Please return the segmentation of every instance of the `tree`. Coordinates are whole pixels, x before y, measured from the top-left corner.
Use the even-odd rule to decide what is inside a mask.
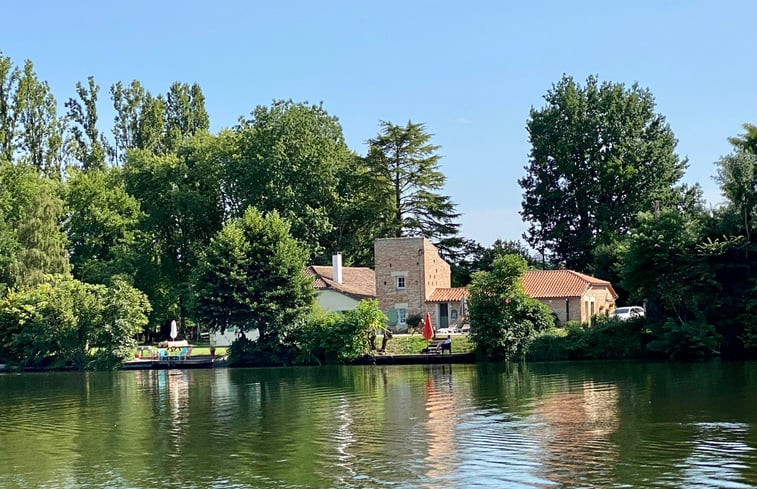
[[[70,269],[66,238],[61,229],[64,216],[64,204],[60,194],[60,182],[40,175],[33,167],[21,164],[15,165],[5,163],[0,165],[0,216],[4,222],[0,228],[0,241],[4,241],[4,246],[0,250],[0,282],[11,288],[23,288],[33,286],[44,281],[46,275],[57,274],[67,275]]]
[[[718,351],[721,337],[710,318],[721,306],[722,289],[716,275],[714,264],[734,243],[727,239],[721,242],[703,239],[703,215],[684,214],[672,209],[664,209],[656,213],[640,213],[637,225],[628,241],[621,272],[622,284],[634,301],[648,300],[647,315],[654,339],[648,345],[649,349],[665,353],[672,357],[695,356],[709,356]]]
[[[377,195],[382,197],[391,211],[390,220],[385,223],[386,234],[396,237],[409,236],[423,236],[433,241],[441,251],[448,251],[451,246],[445,246],[445,241],[454,237],[458,231],[459,225],[456,221],[459,215],[449,197],[437,193],[443,188],[445,177],[438,167],[440,156],[436,153],[439,147],[430,143],[432,135],[427,132],[424,124],[408,122],[404,127],[383,120],[381,124],[382,131],[374,138],[369,140],[369,152],[366,158],[366,163],[375,181]]]
[[[751,239],[751,229],[755,226],[754,217],[757,212],[757,154],[750,149],[741,149],[734,153],[720,158],[716,164],[718,168],[715,180],[719,183],[722,193],[728,200],[732,209],[740,218],[745,236],[745,251],[748,256]]]
[[[464,240],[460,258],[451,264],[452,282],[453,286],[465,286],[469,284],[471,280],[472,274],[478,271],[491,271],[492,269],[494,260],[499,256],[510,254],[515,254],[520,256],[527,261],[528,266],[536,266],[537,262],[531,255],[528,249],[521,244],[520,241],[504,241],[498,238],[490,248],[486,248],[473,240]]]
[[[313,305],[314,291],[311,278],[305,275],[307,253],[290,234],[289,224],[274,211],[264,215],[253,208],[248,208],[243,217],[230,220],[212,241],[198,267],[193,281],[195,294],[194,317],[213,331],[236,329],[247,332],[257,328],[260,334],[256,345],[261,351],[275,352],[289,340],[289,333],[304,322]]]
[[[509,360],[521,358],[527,353],[530,345],[537,333],[548,329],[554,326],[554,319],[549,308],[535,299],[527,296],[523,290],[522,279],[527,269],[527,262],[519,255],[509,254],[496,257],[493,262],[491,272],[475,272],[470,288],[469,311],[471,323],[471,340],[485,357],[495,359],[499,358]]]
[[[112,277],[118,275],[132,282],[136,272],[138,259],[137,253],[140,239],[139,228],[143,214],[140,210],[138,201],[126,192],[123,180],[116,169],[85,172],[74,170],[68,180],[66,190],[66,199],[68,210],[68,216],[65,227],[69,239],[74,276],[78,279],[89,283],[110,284]]]
[[[72,365],[79,368],[97,367],[113,367],[131,354],[136,343],[133,337],[146,323],[149,306],[143,294],[128,285],[117,282],[111,287],[87,284],[66,277],[56,276],[23,291],[9,293],[0,300],[0,355],[15,363],[27,365],[37,365],[52,361],[59,366]]]
[[[321,105],[311,105],[289,101],[276,101],[271,107],[257,106],[249,119],[241,120],[232,135],[226,135],[231,146],[224,170],[224,192],[233,216],[241,216],[250,205],[263,212],[276,211],[290,223],[292,235],[310,247],[309,252],[317,254],[322,251],[333,227],[328,211],[337,206],[338,197],[336,191],[340,176],[352,157],[344,141],[342,130],[337,119],[329,115]]]
[[[209,130],[209,118],[205,108],[205,99],[198,84],[189,85],[176,82],[170,86],[166,100],[165,123],[165,135],[164,146],[168,152],[177,147],[185,137],[205,133]]]
[[[140,126],[140,117],[145,101],[146,94],[145,90],[137,80],[133,80],[128,87],[124,87],[123,83],[120,81],[111,86],[110,91],[115,112],[113,132],[114,140],[113,149],[116,162],[123,163],[126,156],[126,150],[130,148],[138,148],[137,143]]]
[[[200,254],[222,226],[224,213],[220,193],[220,168],[218,161],[218,140],[208,134],[185,139],[175,154],[155,155],[146,150],[135,150],[129,152],[123,168],[123,175],[126,191],[137,199],[145,216],[141,221],[141,234],[145,239],[137,248],[143,255],[142,265],[137,274],[137,282],[148,295],[153,306],[154,316],[161,321],[179,316],[183,332],[190,276]]]
[[[333,228],[325,237],[324,255],[315,257],[315,262],[327,263],[330,258],[326,253],[336,250],[342,250],[346,266],[357,266],[374,267],[374,240],[386,236],[386,223],[391,221],[393,213],[381,193],[376,191],[377,187],[375,179],[359,156],[352,155],[346,167],[340,172],[336,190],[338,199],[330,209],[328,215]]]
[[[629,90],[622,84],[605,82],[600,84],[595,77],[588,77],[585,87],[579,86],[570,76],[564,76],[545,96],[546,104],[543,108],[531,110],[527,126],[532,147],[525,177],[518,181],[524,191],[521,214],[531,225],[524,236],[529,244],[542,254],[550,254],[570,268],[586,271],[592,262],[593,251],[598,245],[609,244],[628,233],[638,212],[672,206],[679,206],[698,191],[678,185],[687,163],[675,154],[676,140],[663,116],[656,113],[653,95],[635,84]]]
[[[10,58],[3,56],[0,50],[0,164],[3,160],[10,163],[13,159],[14,153],[14,146],[16,134],[16,114],[14,110],[15,100],[15,94],[20,73],[17,67],[14,66]]]
[[[62,169],[61,158],[61,149],[63,145],[63,123],[58,120],[56,113],[57,102],[51,92],[48,83],[39,81],[34,71],[32,62],[27,60],[24,65],[24,69],[18,80],[18,86],[15,94],[14,109],[15,119],[18,124],[16,149],[22,151],[23,160],[35,167],[42,174],[51,178],[60,179]]]
[[[742,126],[746,132],[740,136],[728,138],[729,142],[734,145],[737,150],[744,150],[757,155],[757,126],[749,123],[746,123]]]
[[[79,100],[71,98],[64,105],[69,109],[68,116],[75,124],[70,128],[73,135],[74,154],[81,164],[84,171],[92,169],[101,169],[105,168],[109,146],[104,136],[99,131],[98,127],[97,104],[98,93],[100,88],[95,82],[93,76],[89,76],[87,88],[77,81],[76,90]]]

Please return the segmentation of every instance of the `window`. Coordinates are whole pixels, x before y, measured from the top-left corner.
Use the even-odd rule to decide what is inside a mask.
[[[407,313],[406,309],[399,308],[401,309],[397,309],[398,324],[402,325],[406,324]]]
[[[454,321],[458,319],[458,313],[457,309],[452,309],[450,313],[450,319]]]
[[[396,279],[396,288],[399,289],[405,289],[406,287],[406,277],[404,276],[397,276]]]

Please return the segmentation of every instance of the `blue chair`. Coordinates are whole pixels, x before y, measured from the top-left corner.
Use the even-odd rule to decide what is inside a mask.
[[[159,348],[158,351],[159,360],[168,360],[168,354],[165,348]]]

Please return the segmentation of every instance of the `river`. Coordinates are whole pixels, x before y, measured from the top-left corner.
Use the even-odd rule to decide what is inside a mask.
[[[757,362],[711,363],[562,362],[501,365],[367,366],[345,367],[0,374],[0,488],[413,488],[698,487],[757,488]]]

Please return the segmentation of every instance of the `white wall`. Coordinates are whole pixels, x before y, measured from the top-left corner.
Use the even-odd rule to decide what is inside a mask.
[[[359,301],[340,293],[329,290],[318,291],[317,300],[318,304],[327,312],[334,312],[352,310],[356,308],[359,302]]]
[[[219,332],[211,332],[209,336],[209,342],[211,346],[230,346],[233,341],[240,335],[232,329],[233,330],[226,330],[223,334]],[[257,340],[260,337],[258,329],[254,329],[244,334],[247,338],[253,341]]]

